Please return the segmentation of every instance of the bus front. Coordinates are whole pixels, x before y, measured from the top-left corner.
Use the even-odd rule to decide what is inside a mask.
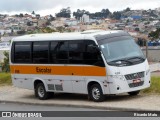
[[[96,36],[97,41],[105,59],[106,63],[107,77],[107,81],[109,88],[109,94],[113,94],[124,93],[126,92],[131,95],[137,95],[140,91],[141,90],[150,87],[150,71],[148,62],[140,48],[136,43],[134,39],[127,33],[123,32],[125,33],[117,34],[104,35],[97,37]]]

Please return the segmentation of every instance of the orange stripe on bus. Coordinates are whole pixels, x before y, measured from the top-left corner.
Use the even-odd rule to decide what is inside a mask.
[[[106,76],[106,71],[104,67],[90,66],[35,66],[19,65],[11,65],[10,67],[12,75],[13,74],[40,74],[57,75],[69,75],[86,76]]]

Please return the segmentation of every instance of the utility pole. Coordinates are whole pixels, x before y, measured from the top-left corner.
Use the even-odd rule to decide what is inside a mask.
[[[146,39],[146,57],[148,60],[148,39]]]

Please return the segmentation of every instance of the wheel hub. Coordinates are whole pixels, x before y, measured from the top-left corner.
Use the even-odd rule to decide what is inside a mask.
[[[98,99],[100,98],[100,92],[98,88],[93,88],[92,90],[92,94],[93,98],[97,100]]]
[[[44,89],[41,85],[38,89],[38,95],[41,97],[43,97],[45,93]]]

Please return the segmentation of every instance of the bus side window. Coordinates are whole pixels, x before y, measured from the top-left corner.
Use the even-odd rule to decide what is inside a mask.
[[[95,42],[90,40],[86,40],[88,41],[85,41],[85,45],[84,60],[85,64],[93,65],[102,67],[106,66],[104,64],[104,62],[101,56],[100,51],[97,50],[99,49],[94,49],[94,47],[89,47],[92,46],[96,46]]]
[[[64,41],[60,41],[58,42],[51,42],[51,63],[62,64],[68,63],[68,42]]]
[[[38,63],[36,64],[41,63],[48,63],[49,61],[48,62],[49,58],[49,54],[48,56],[49,52],[49,42],[45,42],[41,41],[42,42],[33,42],[33,63]]]
[[[83,40],[76,40],[74,41],[69,41],[69,63],[72,64],[83,64],[83,58],[84,48],[84,44]]]
[[[56,63],[56,53],[58,45],[58,42],[56,40],[55,42],[51,42],[50,54],[51,58],[51,63]]]
[[[14,49],[14,56],[13,59],[14,57],[14,62],[17,63],[31,63],[31,42],[16,42],[13,44],[14,46],[13,45]]]

